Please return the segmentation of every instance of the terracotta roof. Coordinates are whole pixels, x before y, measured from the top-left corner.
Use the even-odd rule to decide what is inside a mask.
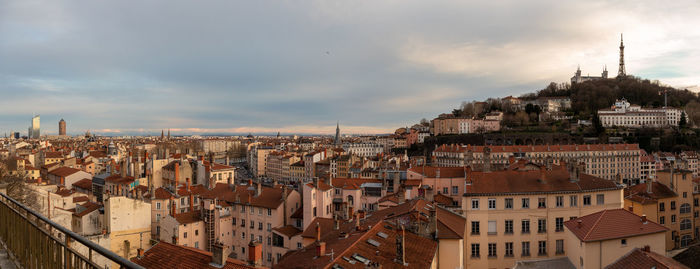
[[[648,252],[638,248],[637,247],[611,264],[605,267],[605,269],[617,269],[640,268],[672,269],[684,269],[688,267],[673,259],[654,252]]]
[[[685,250],[675,255],[673,259],[681,263],[694,269],[700,268],[700,245],[695,245],[689,247]]]
[[[64,177],[69,176],[76,173],[81,171],[81,170],[73,168],[67,167],[59,167],[49,172],[49,174],[51,174],[60,177]]]
[[[438,232],[438,239],[465,239],[464,235],[466,226],[466,219],[463,217],[441,207],[437,207],[436,211],[436,215]]]
[[[174,196],[169,192],[169,191],[162,187],[158,187],[154,192],[154,199],[162,200],[166,200],[169,199]]]
[[[221,170],[233,169],[236,167],[221,164],[215,163],[214,162],[212,166],[211,164],[211,169],[212,171]]]
[[[291,225],[287,225],[281,227],[273,228],[273,230],[277,232],[290,238],[294,236],[302,233],[302,231]]]
[[[593,144],[579,145],[573,144],[571,145],[515,145],[483,146],[465,145],[442,145],[433,151],[436,152],[466,152],[470,150],[474,152],[484,152],[484,150],[487,146],[491,151],[491,153],[506,152],[563,152],[586,151],[603,151],[626,150],[639,150],[639,144]]]
[[[650,193],[647,192],[647,183],[634,185],[629,187],[624,190],[624,194],[625,198],[638,203],[645,204],[656,203],[660,199],[676,197],[678,195],[667,186],[661,183],[657,182],[652,182],[652,192]]]
[[[331,183],[333,187],[337,188],[348,189],[359,189],[362,184],[365,183],[380,183],[382,182],[378,179],[355,178],[333,178]],[[324,187],[323,184],[322,187]]]
[[[82,206],[86,209],[78,213],[74,213],[72,214],[78,217],[82,217],[102,207],[101,205],[91,202],[87,202],[81,205]]]
[[[226,259],[226,264],[222,267],[216,267],[211,265],[212,259],[212,253],[197,249],[181,246],[174,245],[166,242],[160,241],[145,252],[143,257],[136,257],[131,259],[131,261],[146,268],[153,269],[193,268],[241,269],[256,268],[246,265],[245,262],[231,258]]]
[[[565,166],[556,166],[551,170],[507,171],[479,172],[472,171],[469,176],[471,184],[467,184],[464,196],[469,196],[493,194],[535,193],[570,192],[578,192],[623,189],[613,181],[600,178],[586,174],[579,174],[579,181],[571,181],[570,176]]]
[[[76,196],[78,197],[73,197],[73,203],[76,203],[85,202],[89,201],[89,197],[85,196]]]
[[[196,222],[201,221],[200,212],[197,210],[193,210],[195,211],[191,211],[183,213],[177,214],[175,215],[175,219],[181,224],[187,224]]]
[[[316,229],[316,225],[319,224],[322,232],[325,231],[332,231],[335,225],[334,220],[330,218],[326,218],[316,217],[318,218],[314,218],[304,231],[302,233],[302,237],[307,238],[314,238],[317,236]]]
[[[433,201],[439,204],[445,205],[448,206],[452,206],[454,201],[452,198],[441,193],[439,193],[433,196]]]
[[[303,204],[301,204],[297,210],[289,217],[291,218],[302,219],[303,217]]]
[[[385,196],[380,198],[378,201],[380,203],[389,201],[394,203],[397,204],[399,203],[399,195],[396,193],[390,193]]]
[[[218,183],[211,191],[198,185],[193,186],[196,191],[202,198],[209,199],[215,198],[226,201],[229,203],[234,203],[243,204],[272,209],[277,209],[283,202],[282,185],[278,185],[274,187],[264,186],[261,187],[261,193],[255,197],[255,190],[246,185],[235,185],[235,190],[232,190],[232,186],[224,183]],[[289,187],[284,195],[289,195],[293,190]],[[255,188],[255,184],[251,187]]]
[[[439,178],[464,178],[466,169],[463,167],[444,167],[422,166],[414,167],[407,170],[409,171],[420,174],[428,178],[437,178],[439,173]]]
[[[669,229],[661,225],[648,220],[642,223],[642,218],[624,209],[612,209],[610,210],[605,210],[564,222],[564,225],[575,235],[582,241],[586,242],[606,240],[644,235],[648,234],[664,232]]]
[[[84,178],[72,184],[73,188],[79,188],[87,190],[92,190],[92,179],[86,178]]]
[[[327,191],[332,189],[332,186],[329,185],[322,180],[318,180],[318,189],[322,191]],[[313,183],[307,183],[306,185],[312,188],[314,188],[315,187]]]
[[[45,159],[46,158],[62,158],[65,156],[60,152],[44,152]]]
[[[76,192],[75,191],[71,189],[60,188],[54,193],[63,197],[66,197],[71,195]]]

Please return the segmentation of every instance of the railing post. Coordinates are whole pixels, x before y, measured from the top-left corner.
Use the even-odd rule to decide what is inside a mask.
[[[64,234],[65,238],[65,250],[64,248],[65,254],[65,268],[67,268],[67,269],[71,268],[71,254],[70,250],[71,240],[70,236],[68,234]]]

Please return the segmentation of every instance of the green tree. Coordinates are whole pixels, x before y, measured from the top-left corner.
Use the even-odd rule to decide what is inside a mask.
[[[597,113],[594,113],[593,116],[592,120],[592,124],[594,128],[596,136],[602,134],[605,130],[605,129],[602,125],[602,123]]]
[[[684,128],[687,126],[687,121],[685,112],[682,112],[680,121],[679,122],[679,128],[683,129]]]

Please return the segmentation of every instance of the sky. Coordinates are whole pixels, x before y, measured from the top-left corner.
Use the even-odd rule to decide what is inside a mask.
[[[69,135],[89,131],[105,135],[157,134],[170,128],[173,134],[249,133],[332,134],[338,121],[344,134],[386,133],[453,110],[462,102],[534,92],[552,82],[567,82],[580,64],[583,74],[599,75],[605,65],[612,76],[617,73],[620,34],[624,32],[626,73],[678,87],[700,85],[700,1],[515,1],[426,1],[422,0],[312,1],[186,1],[172,0],[130,1],[20,1],[0,0],[0,134],[14,130],[26,134],[32,114],[41,114],[42,134],[57,134],[59,119],[66,119]]]

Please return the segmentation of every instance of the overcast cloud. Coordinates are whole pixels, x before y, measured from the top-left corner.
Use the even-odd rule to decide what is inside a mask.
[[[33,112],[42,116],[42,133],[56,133],[58,119],[65,118],[70,133],[81,133],[88,129],[106,134],[145,132],[155,133],[171,127],[174,133],[233,132],[333,133],[338,120],[344,133],[370,133],[387,132],[448,111],[465,101],[520,94],[540,89],[550,82],[566,82],[580,64],[584,74],[598,75],[606,64],[611,74],[616,74],[620,32],[625,36],[627,72],[674,86],[698,85],[700,78],[700,2],[691,1],[482,1],[112,1],[0,1],[0,132],[18,130],[25,134]]]

